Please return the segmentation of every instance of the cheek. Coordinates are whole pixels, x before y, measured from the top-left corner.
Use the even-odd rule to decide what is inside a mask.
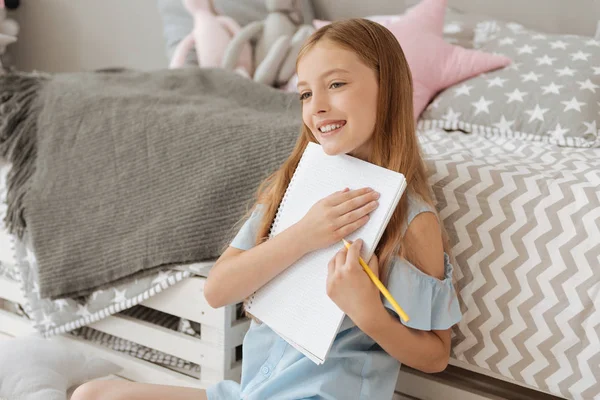
[[[365,114],[365,119],[367,126],[370,130],[374,129],[376,121],[377,115],[377,92],[373,93],[369,93],[368,100],[363,103],[363,110]]]
[[[377,113],[376,101],[370,101],[370,99],[364,99],[363,97],[363,101],[357,103],[353,110],[353,115],[357,118],[356,125],[360,127],[360,132],[371,132],[374,128],[376,120],[376,111]]]
[[[374,94],[370,91],[360,90],[362,91],[357,91],[347,98],[345,100],[343,108],[347,115],[354,120],[354,125],[360,127],[360,131],[373,128],[375,124],[377,107],[377,93]]]
[[[302,110],[302,117],[304,124],[306,124],[311,130],[312,128],[312,124],[311,126],[312,120],[311,116],[307,109],[307,107],[303,107]]]

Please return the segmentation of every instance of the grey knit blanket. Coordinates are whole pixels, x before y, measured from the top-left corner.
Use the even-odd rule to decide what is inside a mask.
[[[21,237],[26,229],[30,235],[38,262],[40,295],[51,299],[80,296],[123,279],[145,274],[160,266],[183,264],[217,258],[233,233],[232,228],[248,208],[260,182],[283,162],[292,149],[301,126],[301,111],[297,96],[258,84],[223,70],[182,69],[147,72],[131,71],[96,72],[49,75],[13,73],[0,77],[0,154],[14,163],[9,179],[7,227]]]

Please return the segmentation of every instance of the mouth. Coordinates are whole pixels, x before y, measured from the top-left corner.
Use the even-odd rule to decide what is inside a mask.
[[[334,121],[327,121],[317,124],[317,128],[322,135],[323,136],[328,136],[338,132],[339,131],[346,125],[346,121],[344,120],[338,120]]]

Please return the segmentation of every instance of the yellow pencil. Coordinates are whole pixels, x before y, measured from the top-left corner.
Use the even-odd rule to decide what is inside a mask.
[[[385,297],[392,305],[396,311],[406,323],[409,319],[408,315],[404,311],[398,304],[383,284],[374,274],[366,262],[359,255],[359,262],[369,277]],[[344,239],[342,239],[345,246],[348,250],[350,247],[350,243]]]

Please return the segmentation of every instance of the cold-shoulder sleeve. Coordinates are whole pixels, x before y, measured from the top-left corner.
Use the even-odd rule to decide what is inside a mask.
[[[446,330],[461,320],[461,314],[457,296],[452,281],[452,273],[453,267],[446,253],[444,258],[445,266],[445,272],[443,280],[427,275],[407,260],[403,258],[396,257],[390,266],[387,282],[387,288],[397,302],[410,318],[407,322],[401,320],[403,324],[411,328],[428,331],[433,330]],[[384,305],[395,313],[392,305],[384,297]]]
[[[236,235],[230,244],[230,246],[243,250],[248,250],[255,246],[255,241],[259,226],[263,213],[263,205],[259,204],[253,211],[250,216],[245,222]]]

